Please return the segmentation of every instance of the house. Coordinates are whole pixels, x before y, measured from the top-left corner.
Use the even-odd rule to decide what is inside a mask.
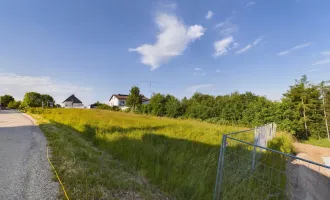
[[[64,101],[62,103],[62,107],[67,108],[83,108],[84,106],[80,100],[73,94]]]
[[[113,94],[110,99],[109,101],[109,105],[112,106],[117,106],[121,109],[124,110],[128,108],[126,105],[126,101],[128,97],[128,95],[124,94]],[[143,95],[142,96],[142,104],[148,104],[150,100],[148,98]]]

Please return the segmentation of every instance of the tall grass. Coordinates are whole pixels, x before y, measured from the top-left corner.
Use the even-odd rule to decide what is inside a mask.
[[[81,136],[98,148],[107,152],[124,163],[123,167],[127,170],[135,171],[141,176],[146,178],[154,185],[171,197],[177,199],[212,199],[213,192],[216,175],[216,170],[219,153],[219,145],[221,141],[222,134],[245,129],[240,127],[223,126],[192,120],[183,120],[146,116],[133,114],[100,110],[58,109],[45,110],[35,109],[31,111],[52,122],[77,131],[82,134]]]
[[[311,139],[304,141],[305,144],[309,144],[322,147],[330,148],[330,140],[327,139],[329,138],[318,139],[320,140],[316,139],[311,138]]]
[[[49,110],[31,110],[34,112],[47,119],[74,129],[81,133],[83,137],[90,141],[99,148],[107,151],[118,159],[125,163],[125,167],[129,170],[136,170],[141,176],[145,176],[149,181],[171,196],[178,199],[211,199],[216,175],[216,168],[219,151],[219,146],[222,134],[243,129],[238,127],[220,126],[192,120],[179,120],[138,115],[126,113],[97,110],[63,109],[53,109]]]

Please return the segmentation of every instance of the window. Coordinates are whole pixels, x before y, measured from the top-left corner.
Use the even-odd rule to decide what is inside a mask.
[[[121,106],[125,106],[125,102],[126,101],[122,100],[120,101],[119,102],[120,107]]]

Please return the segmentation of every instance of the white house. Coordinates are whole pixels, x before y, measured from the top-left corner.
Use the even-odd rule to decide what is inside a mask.
[[[82,102],[76,97],[74,96],[76,95],[71,95],[71,96],[66,99],[66,100],[62,102],[62,107],[67,108],[84,108],[84,106]]]
[[[128,108],[128,106],[126,106],[126,101],[128,97],[128,95],[124,94],[113,94],[110,99],[109,101],[109,105],[112,106],[117,106],[121,109],[124,110]],[[142,104],[148,104],[150,100],[146,97],[143,94],[142,100]]]

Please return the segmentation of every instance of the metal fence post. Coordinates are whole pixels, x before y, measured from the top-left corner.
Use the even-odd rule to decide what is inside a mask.
[[[221,145],[219,158],[218,163],[217,173],[216,182],[214,190],[214,195],[213,199],[215,200],[219,200],[220,198],[221,186],[223,175],[224,168],[223,170],[224,162],[224,157],[226,145],[227,135],[224,134],[222,139],[222,143]]]

